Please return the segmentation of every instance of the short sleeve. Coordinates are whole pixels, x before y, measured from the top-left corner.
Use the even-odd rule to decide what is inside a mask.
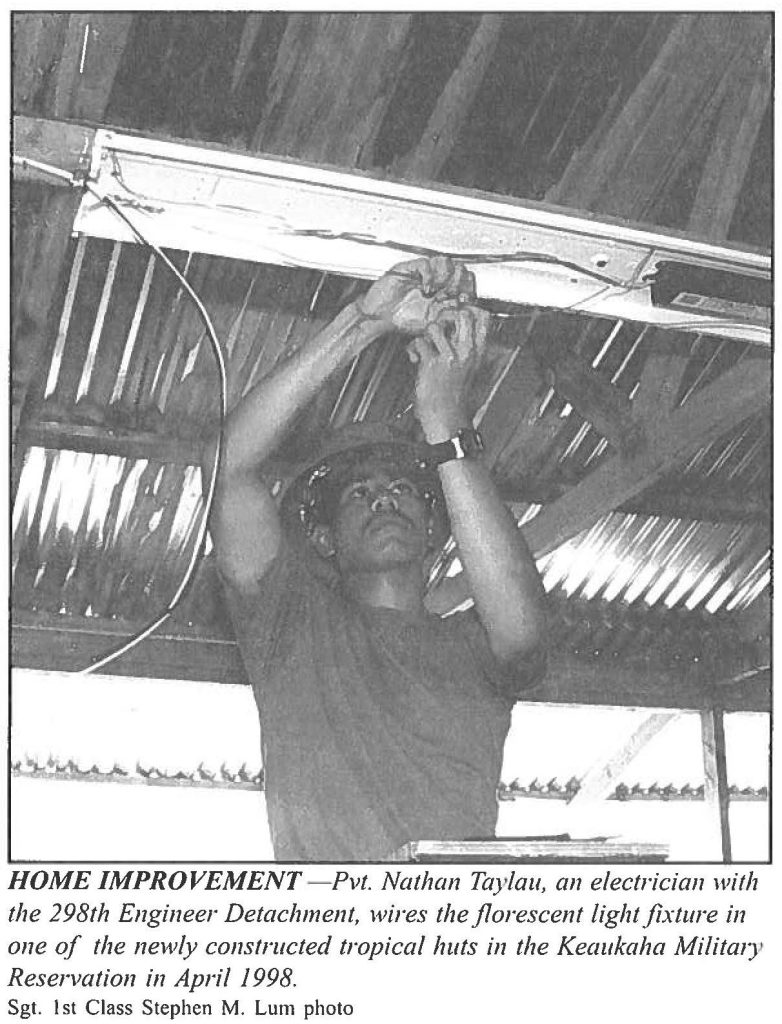
[[[252,666],[251,677],[284,656],[292,635],[308,617],[308,609],[314,601],[328,600],[332,592],[327,582],[312,564],[311,559],[321,561],[316,554],[309,555],[304,545],[289,535],[283,535],[279,551],[258,582],[258,591],[250,596],[240,591],[223,577],[223,583],[229,614],[248,669]]]

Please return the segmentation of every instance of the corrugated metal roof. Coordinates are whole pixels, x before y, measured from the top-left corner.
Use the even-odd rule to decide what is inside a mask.
[[[692,610],[703,606],[712,613],[724,606],[729,609],[747,607],[770,581],[768,535],[764,528],[745,524],[710,523],[636,514],[610,513],[593,527],[546,556],[539,565],[546,590],[561,588],[567,596],[645,604],[650,607],[661,604],[667,608],[682,607]]]

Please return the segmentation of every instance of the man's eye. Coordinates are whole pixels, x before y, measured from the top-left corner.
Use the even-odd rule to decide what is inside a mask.
[[[368,486],[364,484],[360,484],[351,488],[348,493],[349,499],[356,500],[361,500],[367,497],[369,490]]]
[[[390,489],[393,494],[401,496],[408,496],[418,493],[414,487],[410,482],[403,480],[397,481],[391,485]]]

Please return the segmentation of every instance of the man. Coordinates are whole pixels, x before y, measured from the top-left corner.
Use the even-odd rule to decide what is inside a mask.
[[[541,585],[532,558],[481,462],[470,453],[472,417],[467,406],[468,383],[483,354],[489,316],[474,306],[474,278],[447,257],[398,265],[244,398],[229,417],[211,530],[233,620],[260,711],[266,796],[275,855],[280,860],[383,860],[407,841],[493,836],[497,814],[496,789],[514,696],[540,674],[544,615]],[[377,338],[392,331],[405,335],[416,370],[416,413],[426,444],[403,443],[388,427],[373,425],[357,440],[334,437],[289,488],[279,510],[258,471],[321,385]],[[477,609],[442,619],[426,613],[425,583],[437,547],[452,530]]]

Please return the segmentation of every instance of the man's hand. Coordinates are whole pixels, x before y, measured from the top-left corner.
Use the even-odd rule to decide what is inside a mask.
[[[474,306],[462,306],[458,301],[441,303],[436,308],[436,318],[427,325],[424,333],[409,344],[408,353],[412,361],[418,364],[416,383],[416,412],[429,442],[433,443],[449,438],[460,429],[472,424],[472,411],[469,407],[469,389],[472,378],[483,357],[490,319],[488,313]]]
[[[423,334],[438,314],[443,302],[469,302],[475,298],[475,278],[464,266],[448,257],[435,257],[431,259],[421,259],[398,264],[377,281],[360,301],[359,307],[367,316],[387,322],[388,328],[412,335]]]

